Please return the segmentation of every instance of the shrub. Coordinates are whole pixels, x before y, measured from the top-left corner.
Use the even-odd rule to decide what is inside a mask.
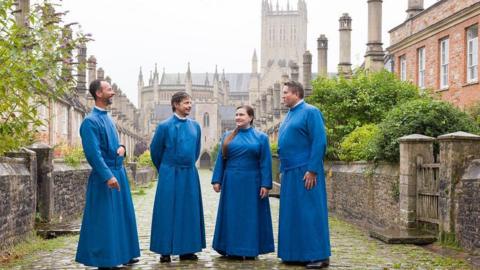
[[[278,154],[278,144],[276,143],[270,143],[270,148],[272,156],[277,156]]]
[[[378,136],[380,130],[377,125],[373,124],[368,124],[357,128],[343,139],[340,146],[339,156],[340,160],[345,161],[372,160],[374,159],[375,155],[375,148],[374,144],[375,140],[375,136]]]
[[[61,98],[75,88],[75,78],[70,70],[79,64],[71,60],[73,51],[88,40],[82,33],[74,33],[72,23],[69,28],[60,24],[65,13],[54,11],[52,1],[44,0],[32,5],[27,19],[29,23],[28,27],[18,24],[15,19],[18,12],[17,1],[11,0],[0,1],[0,23],[1,27],[0,36],[0,90],[0,142],[0,155],[4,153],[29,144],[34,140],[34,136],[38,127],[44,124],[39,116],[39,106],[47,106],[51,99]]]
[[[479,133],[479,128],[471,117],[450,104],[445,102],[425,98],[416,100],[400,105],[389,112],[382,123],[379,124],[380,132],[375,143],[376,144],[375,155],[378,159],[389,161],[399,161],[399,145],[398,138],[412,134],[421,134],[433,137],[453,132],[460,131],[475,133]]]
[[[313,94],[306,100],[311,104],[316,106],[322,111],[325,121],[328,140],[327,159],[338,159],[340,144],[345,136],[350,133],[358,127],[372,123],[376,124],[380,123],[385,116],[387,112],[397,105],[420,97],[418,88],[410,83],[399,80],[391,73],[387,71],[383,71],[375,73],[367,73],[363,70],[359,70],[353,75],[351,79],[339,78],[319,78],[313,81]]]
[[[216,143],[210,154],[211,159],[211,163],[212,165],[215,164],[216,160],[217,160],[218,152],[220,148],[220,143]]]
[[[145,151],[145,152],[138,157],[137,162],[139,168],[143,168],[148,167],[155,168],[155,167],[151,159],[150,151],[148,150]]]

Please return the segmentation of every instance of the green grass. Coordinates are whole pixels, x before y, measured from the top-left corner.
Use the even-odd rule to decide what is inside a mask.
[[[77,241],[78,236],[74,236],[60,237],[48,240],[43,239],[35,234],[27,238],[24,242],[20,243],[9,249],[1,253],[0,254],[0,269],[8,269],[15,266],[19,266],[30,263],[38,257],[40,252],[51,252],[59,248],[63,247],[68,243],[73,241]]]

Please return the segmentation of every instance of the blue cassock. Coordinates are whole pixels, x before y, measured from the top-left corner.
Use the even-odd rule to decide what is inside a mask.
[[[88,181],[86,196],[86,201],[76,257],[76,261],[88,266],[105,267],[110,267],[125,263],[131,259],[140,256],[139,244],[134,209],[131,197],[130,189],[123,162],[124,157],[118,156],[117,150],[120,146],[116,129],[114,124],[107,112],[94,108],[81,124],[80,131],[84,152],[87,159],[92,168]],[[120,191],[108,187],[107,182],[114,175],[120,186]]]
[[[251,128],[240,130],[233,140],[229,143],[227,153],[228,159],[223,159],[222,152],[220,147],[212,178],[212,184],[221,183],[221,193],[213,242],[213,248],[221,254],[241,256],[254,256],[274,251],[274,246],[272,225],[269,201],[268,197],[263,199],[259,197],[261,187],[272,188],[272,174],[270,146],[266,134]],[[222,139],[220,146],[224,143]]]
[[[318,109],[308,104],[302,102],[289,111],[279,129],[278,146],[278,151],[281,163],[280,168],[282,174],[280,200],[278,255],[283,261],[311,261],[327,259],[331,254],[328,223],[328,213],[323,160],[326,149],[326,135],[322,115]],[[307,171],[317,173],[317,185],[309,191],[305,187],[303,177]]]
[[[152,160],[158,171],[158,182],[154,205],[152,222],[150,250],[163,255],[179,255],[198,252],[206,247],[202,201],[199,177],[195,164],[199,156],[201,139],[201,131],[198,123],[190,119],[181,119],[174,115],[158,125],[150,146]]]

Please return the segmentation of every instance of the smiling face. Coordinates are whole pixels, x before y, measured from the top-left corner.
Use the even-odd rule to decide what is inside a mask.
[[[250,126],[253,120],[253,116],[250,116],[245,108],[238,108],[236,111],[235,118],[236,126],[239,128],[246,128]]]
[[[191,111],[192,105],[192,103],[191,98],[188,97],[183,99],[178,103],[174,103],[175,111],[180,117],[185,117],[189,115]]]
[[[96,92],[97,98],[96,102],[98,102],[105,106],[111,105],[113,101],[113,97],[115,94],[110,84],[106,81],[101,81],[101,86],[99,90],[97,91]]]

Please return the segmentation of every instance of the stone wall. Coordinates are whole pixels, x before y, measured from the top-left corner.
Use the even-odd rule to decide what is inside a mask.
[[[334,213],[339,216],[367,226],[381,227],[382,228],[395,227],[399,221],[399,205],[398,201],[399,183],[399,166],[395,164],[384,164],[374,165],[373,163],[357,162],[352,163],[340,162],[326,162],[325,169],[328,203],[330,212]]]
[[[35,165],[35,154],[30,151],[24,151],[26,152],[13,155],[11,156],[20,156],[24,154],[25,158],[16,158],[0,157],[0,247],[0,251],[5,249],[13,245],[26,238],[33,231],[35,219],[36,193],[36,177],[29,172],[30,168]]]
[[[139,168],[136,163],[129,163],[124,167],[126,167],[127,175],[129,179],[130,185],[132,189],[136,187],[137,186],[144,186],[148,185],[151,181],[156,180],[157,176],[156,172],[153,168],[149,167],[141,167]]]
[[[480,254],[480,173],[480,160],[473,160],[466,172],[463,176],[456,189],[457,206],[458,212],[455,224],[456,238],[460,245],[461,246],[468,251]]]
[[[77,218],[83,211],[85,203],[85,196],[88,178],[91,168],[86,162],[81,164],[77,167],[72,167],[68,165],[62,160],[54,160],[53,165],[52,179],[53,181],[53,212],[51,218],[54,221],[69,221]]]

